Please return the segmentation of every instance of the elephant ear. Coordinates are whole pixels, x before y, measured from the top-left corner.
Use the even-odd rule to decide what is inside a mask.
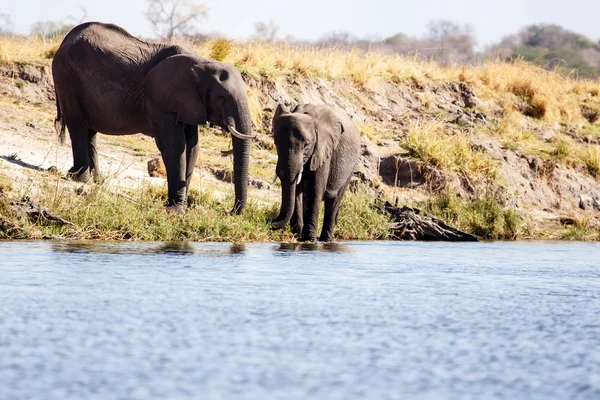
[[[277,131],[279,123],[279,118],[281,115],[289,113],[290,111],[286,106],[282,104],[278,104],[277,108],[276,109],[275,114],[272,121],[272,133],[274,136]]]
[[[281,115],[285,113],[290,113],[290,110],[285,105],[280,103],[277,107],[275,113],[274,118],[278,118]]]
[[[207,123],[207,110],[203,101],[204,91],[200,85],[200,79],[194,67],[195,60],[185,55],[176,55],[167,58],[157,64],[148,74],[145,87],[148,98],[153,106],[159,111],[176,114],[177,121],[192,125],[201,125]]]
[[[344,131],[342,122],[333,109],[329,107],[320,107],[314,116],[315,120],[316,141],[310,164],[310,170],[315,171],[323,165],[326,161],[330,159],[341,138],[341,136]]]

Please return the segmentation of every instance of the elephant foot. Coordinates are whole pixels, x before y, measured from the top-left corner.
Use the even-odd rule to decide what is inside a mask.
[[[312,243],[316,242],[316,237],[308,237],[302,236],[300,240],[302,242],[308,242]]]
[[[89,168],[79,168],[73,167],[68,171],[67,176],[68,178],[78,182],[82,182],[85,183],[89,181],[92,177],[90,173],[89,172]]]
[[[301,225],[293,224],[291,228],[292,233],[297,237],[300,237],[303,229],[303,226]]]
[[[331,242],[334,240],[329,236],[321,236],[320,238],[319,236],[319,241],[322,242]]]
[[[284,229],[287,224],[287,221],[282,220],[280,221],[272,221],[271,225],[271,229],[275,230],[279,230]]]
[[[184,206],[181,204],[171,204],[166,207],[166,211],[170,213],[183,214],[185,210]]]

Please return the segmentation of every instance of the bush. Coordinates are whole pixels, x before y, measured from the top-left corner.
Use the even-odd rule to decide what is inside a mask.
[[[483,239],[492,240],[514,240],[518,237],[522,219],[516,210],[503,207],[497,196],[486,194],[473,200],[465,200],[452,191],[445,191],[430,198],[426,204],[427,211],[451,224],[456,226],[460,229],[478,236]]]
[[[223,61],[229,54],[233,46],[232,41],[222,38],[218,38],[213,41],[211,45],[210,58],[214,59],[218,61]]]

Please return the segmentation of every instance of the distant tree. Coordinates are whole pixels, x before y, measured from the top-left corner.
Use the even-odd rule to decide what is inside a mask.
[[[318,40],[318,44],[324,46],[351,46],[358,41],[358,38],[351,34],[347,32],[331,32],[324,35]]]
[[[275,41],[278,35],[280,27],[275,23],[272,20],[267,23],[262,21],[255,22],[255,38],[259,40],[270,42]]]
[[[474,50],[475,40],[471,27],[467,25],[461,26],[451,21],[445,20],[433,21],[428,25],[428,31],[427,38],[430,42],[431,47],[427,52],[427,48],[424,53],[437,59],[442,62],[467,62],[472,60],[475,54]]]
[[[387,52],[402,54],[418,54],[424,57],[434,59],[441,63],[458,62],[466,63],[474,60],[475,56],[474,46],[475,42],[474,36],[469,26],[461,26],[453,22],[445,20],[433,21],[428,25],[428,30],[427,34],[421,37],[410,37],[405,34],[400,33],[385,39],[381,42],[372,44],[374,48],[378,47]]]
[[[10,34],[12,31],[13,26],[11,17],[8,14],[4,13],[0,13],[0,34]]]
[[[518,58],[527,60],[548,69],[557,70],[567,74],[585,77],[595,77],[600,76],[600,47],[590,39],[578,33],[567,30],[557,25],[540,24],[527,26],[515,35],[507,36],[498,44],[488,50],[488,54],[508,60]]]
[[[67,17],[67,19],[72,21],[77,24],[80,24],[84,22],[87,18],[88,17],[87,10],[85,7],[80,7],[80,9],[82,13],[80,17],[76,17],[71,15]]]
[[[61,21],[51,21],[38,21],[34,23],[31,27],[30,32],[35,35],[40,35],[47,38],[57,36],[64,35],[71,30],[74,26],[73,24],[69,24]]]
[[[181,36],[197,34],[197,28],[200,21],[208,17],[209,8],[203,4],[196,3],[192,0],[147,0],[148,5],[145,14],[155,33],[167,41],[172,42],[175,36],[179,35]]]
[[[397,33],[397,34],[388,38],[384,39],[384,44],[394,47],[399,47],[403,45],[407,42],[411,40],[410,39],[406,34],[402,33]]]

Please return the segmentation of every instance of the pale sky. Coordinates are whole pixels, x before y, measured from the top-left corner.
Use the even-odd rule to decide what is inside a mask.
[[[473,27],[479,46],[484,46],[497,41],[507,34],[515,33],[523,26],[536,23],[554,23],[583,34],[595,41],[600,40],[600,0],[395,0],[281,0],[277,1],[257,0],[197,0],[210,8],[209,19],[203,23],[202,32],[220,32],[233,39],[247,37],[253,34],[255,21],[273,21],[280,26],[280,37],[291,35],[298,39],[316,39],[327,33],[335,31],[346,31],[360,37],[387,37],[400,32],[417,37],[427,31],[427,25],[431,20],[446,19],[463,24],[469,24]],[[87,8],[88,20],[116,23],[135,35],[152,36],[152,31],[144,16],[146,0],[2,0],[0,11],[12,17],[14,30],[20,33],[28,33],[32,24],[40,20],[63,20],[69,15],[81,16],[80,6]]]

